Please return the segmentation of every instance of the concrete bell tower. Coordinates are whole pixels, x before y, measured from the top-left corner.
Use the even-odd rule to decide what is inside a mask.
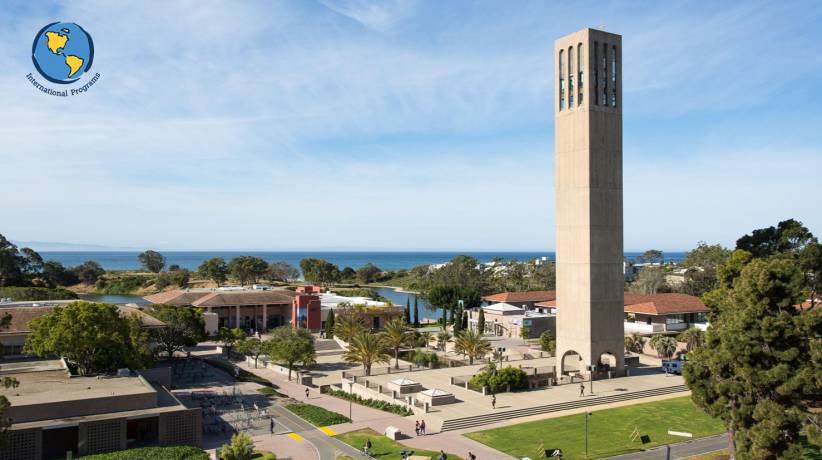
[[[556,40],[554,53],[555,128],[556,246],[557,278],[557,371],[577,369],[585,373],[588,365],[610,365],[611,370],[622,371],[624,364],[624,322],[622,132],[621,36],[593,29],[584,29]]]

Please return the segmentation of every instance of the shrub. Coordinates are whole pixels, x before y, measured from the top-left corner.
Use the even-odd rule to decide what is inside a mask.
[[[130,449],[116,452],[86,456],[83,457],[84,460],[208,460],[209,456],[202,449],[191,446],[175,446],[173,447],[151,447]]]
[[[147,280],[147,276],[131,275],[126,275],[121,277],[109,279],[104,282],[102,288],[99,286],[101,279],[96,286],[98,293],[110,295],[128,295],[141,288]]]
[[[541,350],[547,352],[555,353],[556,349],[556,340],[554,334],[551,332],[546,330],[540,335],[539,340]]]
[[[286,406],[287,409],[316,426],[326,426],[344,423],[352,421],[347,417],[338,413],[330,411],[321,407],[302,403],[293,403]]]
[[[263,387],[257,389],[257,392],[266,396],[271,397],[286,397],[286,395],[284,395],[279,392],[273,388],[269,387]]]
[[[412,361],[419,366],[427,366],[429,365],[433,368],[439,368],[439,356],[434,352],[427,352],[418,348],[411,357]]]
[[[30,301],[55,300],[78,299],[77,294],[69,290],[61,288],[27,287],[0,287],[0,297],[7,297],[11,298],[15,301]]]
[[[230,443],[223,445],[219,456],[220,460],[252,460],[254,442],[248,434],[242,432],[232,435]]]
[[[343,399],[352,401],[358,404],[391,413],[403,416],[408,416],[414,414],[412,410],[402,405],[394,404],[381,400],[367,398],[363,398],[358,395],[348,393],[344,391],[329,388],[326,392],[326,394]]]
[[[479,373],[472,377],[469,383],[476,386],[483,387],[487,387],[493,392],[497,392],[504,389],[509,385],[512,390],[527,388],[528,384],[527,376],[526,372],[518,368],[508,367],[498,370],[493,363],[489,365],[487,370]]]

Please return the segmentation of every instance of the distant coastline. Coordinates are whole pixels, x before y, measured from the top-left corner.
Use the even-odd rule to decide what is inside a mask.
[[[487,262],[496,257],[525,261],[544,257],[553,262],[555,255],[553,251],[536,252],[497,251],[433,252],[378,252],[356,251],[347,252],[325,251],[161,251],[166,258],[166,266],[175,265],[191,270],[196,270],[203,261],[213,257],[222,257],[227,260],[242,255],[250,255],[260,257],[268,262],[284,261],[298,268],[300,260],[304,258],[315,258],[324,259],[335,264],[340,268],[349,267],[356,269],[371,262],[383,270],[393,271],[412,268],[421,265],[444,263],[461,254],[473,256],[481,262]],[[141,268],[136,256],[141,251],[39,251],[44,260],[55,260],[66,266],[75,266],[89,260],[97,262],[106,270],[136,270]],[[675,262],[684,259],[684,252],[664,252],[665,260]],[[626,259],[634,259],[642,252],[625,252]]]

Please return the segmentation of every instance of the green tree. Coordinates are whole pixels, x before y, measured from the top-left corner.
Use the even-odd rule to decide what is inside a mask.
[[[250,356],[254,358],[255,369],[257,366],[259,357],[264,351],[261,340],[255,337],[249,337],[236,343],[235,347],[237,352],[246,356]]]
[[[655,249],[651,249],[646,251],[641,255],[636,258],[639,263],[662,263],[664,260],[663,252]]]
[[[252,281],[255,283],[266,274],[269,268],[267,263],[261,258],[253,256],[239,256],[232,259],[228,265],[228,269],[231,276],[239,281],[241,285],[245,285]]]
[[[363,331],[351,339],[348,348],[342,357],[346,362],[362,364],[365,376],[370,376],[373,365],[379,363],[390,363],[390,356],[387,351],[387,347],[382,336]]]
[[[541,350],[546,352],[555,353],[556,349],[556,337],[551,331],[547,330],[540,334],[539,341]]]
[[[200,264],[198,268],[198,272],[201,277],[209,279],[215,282],[218,286],[224,284],[227,279],[228,273],[228,266],[222,257],[214,257],[207,260]]]
[[[223,327],[218,330],[217,340],[223,344],[227,357],[231,358],[232,349],[237,342],[244,340],[247,337],[246,332],[239,328],[231,328]]]
[[[198,308],[157,304],[147,307],[146,312],[165,323],[167,327],[152,329],[151,336],[158,349],[163,352],[171,359],[176,351],[183,351],[184,347],[193,346],[206,339],[205,324],[202,313]]]
[[[446,350],[447,344],[451,339],[453,335],[444,329],[437,333],[437,346],[440,350],[444,352]]]
[[[322,286],[327,286],[340,280],[341,274],[338,267],[334,264],[322,259],[310,258],[300,260],[300,267],[306,281],[319,284]]]
[[[105,270],[96,262],[92,261],[87,261],[71,269],[75,276],[82,282],[88,284],[94,284],[105,274]]]
[[[404,320],[406,324],[411,324],[411,317],[410,302],[410,298],[406,297],[406,304],[404,312]]]
[[[478,313],[477,330],[480,335],[484,335],[485,333],[485,320],[484,309],[480,308]]]
[[[416,296],[414,298],[414,325],[415,329],[420,327],[420,322],[418,304],[418,300]]]
[[[352,338],[358,335],[365,330],[365,326],[363,318],[351,308],[345,308],[340,314],[338,319],[335,319],[336,324],[334,326],[334,335],[346,342],[350,342]]]
[[[0,234],[0,287],[7,286],[22,286],[28,284],[23,270],[24,259],[20,254],[16,245],[12,243]]]
[[[399,368],[398,360],[400,348],[404,346],[408,339],[408,334],[407,323],[401,319],[394,319],[386,323],[381,333],[383,342],[393,351],[395,362],[395,369]]]
[[[325,324],[325,337],[329,339],[334,338],[335,320],[335,314],[333,309],[331,309],[328,314]]]
[[[676,339],[672,337],[659,334],[660,335],[654,335],[650,340],[650,344],[657,352],[660,357],[667,358],[671,358],[676,351],[677,347]]]
[[[165,257],[159,252],[152,250],[146,250],[138,255],[138,259],[142,266],[147,270],[154,273],[158,273],[161,272],[165,265],[166,261]]]
[[[232,435],[230,443],[223,445],[220,450],[220,460],[252,460],[254,453],[254,442],[250,436],[243,432]]]
[[[49,260],[43,263],[42,271],[40,276],[49,287],[70,286],[79,283],[79,278],[74,273],[67,269],[59,262],[51,260]]]
[[[22,258],[22,270],[30,279],[40,273],[43,267],[44,262],[41,256],[37,252],[30,248],[25,247],[20,250],[20,254]]]
[[[5,395],[0,395],[0,449],[5,448],[7,444],[7,436],[8,430],[13,423],[12,419],[6,415],[11,405]],[[19,387],[19,383],[16,379],[9,377],[2,377],[2,385],[4,389],[15,388]]]
[[[268,276],[271,281],[287,282],[298,279],[300,274],[296,268],[284,261],[277,261],[270,264],[268,268]]]
[[[291,380],[291,373],[297,363],[301,363],[307,365],[315,361],[316,354],[314,342],[314,338],[308,330],[303,328],[293,328],[289,326],[284,326],[271,330],[271,339],[265,342],[264,351],[272,360],[282,364],[289,369],[288,379]]]
[[[656,294],[660,292],[670,292],[670,288],[667,283],[665,277],[665,270],[660,267],[644,267],[639,273],[636,279],[629,285],[629,291],[636,293],[648,295]]]
[[[704,340],[705,332],[698,328],[694,327],[686,330],[680,333],[677,337],[677,341],[686,343],[686,350],[689,352],[702,345]]]
[[[637,333],[633,333],[628,336],[625,336],[625,346],[626,350],[636,353],[642,353],[644,349],[645,344],[647,340],[642,336]]]
[[[341,280],[349,281],[353,281],[356,278],[357,274],[355,270],[353,268],[349,267],[345,267],[341,272],[340,276]]]
[[[151,354],[148,345],[148,333],[142,330],[139,319],[132,317],[123,317],[115,305],[77,301],[66,305],[56,307],[49,313],[31,321],[29,327],[31,331],[24,346],[24,352],[43,357],[53,355],[64,357],[77,368],[80,374],[111,372],[124,367],[135,369],[146,367],[152,363]]]
[[[723,420],[729,429],[731,454],[739,459],[753,459],[800,458],[799,434],[807,417],[809,401],[819,401],[822,396],[822,315],[821,309],[801,310],[794,307],[802,299],[804,276],[790,254],[798,249],[797,241],[808,238],[790,238],[782,234],[790,230],[796,235],[796,225],[780,223],[777,229],[758,231],[741,239],[738,245],[753,250],[760,258],[754,258],[751,252],[738,249],[718,271],[720,287],[704,296],[705,302],[710,309],[709,318],[711,325],[705,335],[705,343],[691,352],[684,368],[684,377],[692,393],[693,400],[708,413]]]
[[[789,219],[778,223],[776,227],[769,227],[755,230],[737,240],[736,248],[748,252],[755,258],[763,258],[778,254],[794,254],[800,252],[808,244],[817,241],[810,231],[800,222],[793,219]]]
[[[382,270],[378,267],[370,262],[357,270],[356,274],[359,281],[364,284],[369,284],[375,282],[379,276]]]
[[[454,351],[459,354],[466,355],[469,360],[469,365],[472,365],[476,358],[481,358],[490,353],[492,348],[490,342],[482,337],[482,335],[471,329],[466,330],[456,337],[455,342]]]
[[[684,281],[677,289],[680,292],[696,296],[700,296],[707,292],[716,288],[717,284],[716,269],[727,261],[731,252],[720,245],[709,245],[704,242],[699,242],[696,248],[686,253],[686,257],[682,264],[683,267],[687,268]]]

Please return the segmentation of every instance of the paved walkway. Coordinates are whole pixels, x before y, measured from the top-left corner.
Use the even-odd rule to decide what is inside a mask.
[[[701,438],[681,443],[670,445],[670,459],[674,460],[687,458],[693,456],[712,452],[727,448],[728,444],[728,440],[727,433],[724,434]],[[666,445],[640,452],[611,457],[607,458],[611,460],[663,460],[667,458]]]
[[[365,428],[369,428],[381,434],[389,425],[399,428],[401,432],[412,437],[401,440],[400,443],[414,449],[423,449],[437,451],[443,448],[466,459],[469,451],[473,452],[479,460],[494,459],[513,459],[510,456],[463,436],[458,431],[414,437],[415,420],[422,417],[404,417],[353,403],[331,396],[321,394],[315,389],[310,389],[310,395],[307,401],[305,397],[305,387],[293,381],[289,382],[285,377],[268,369],[258,368],[242,363],[241,367],[273,382],[280,387],[279,391],[297,400],[310,403],[347,416],[350,409],[352,422],[327,427],[325,433],[309,425],[314,434],[318,433],[327,440],[332,440],[339,445],[349,446],[328,436],[335,434],[340,434]],[[313,442],[321,442],[315,437],[303,436]],[[355,455],[346,454],[358,459],[363,457],[355,451]],[[267,444],[259,444],[258,448],[265,449]],[[285,419],[284,423],[291,423],[290,419]],[[277,452],[275,448],[268,449]],[[296,416],[288,412],[292,417]]]

